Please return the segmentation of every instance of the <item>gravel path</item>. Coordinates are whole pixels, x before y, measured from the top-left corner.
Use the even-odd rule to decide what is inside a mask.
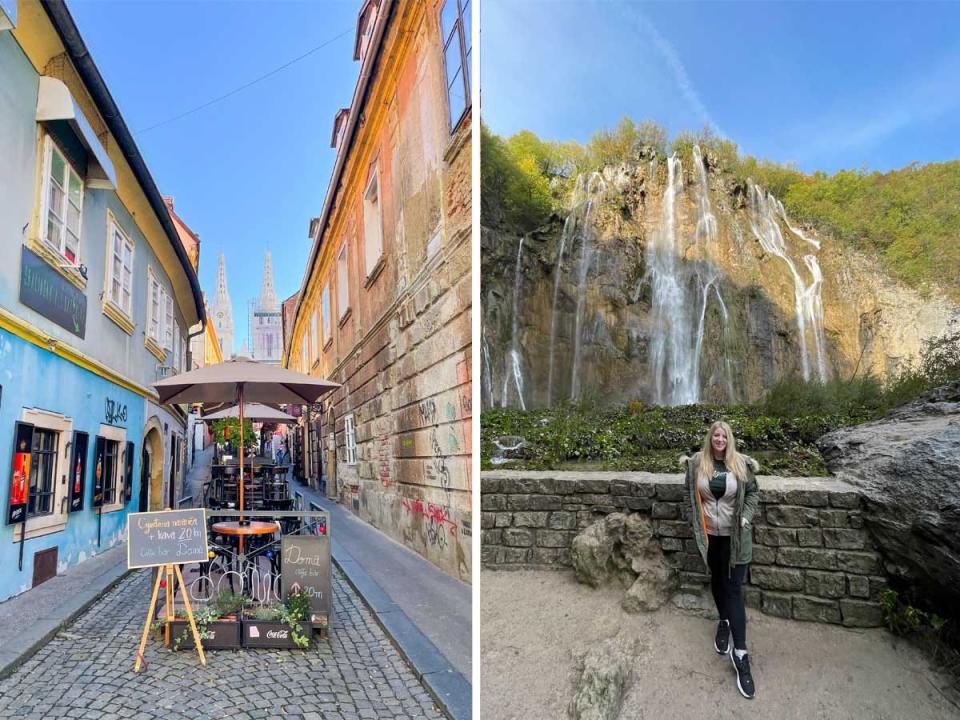
[[[600,641],[622,633],[639,641],[634,684],[626,694],[620,716],[622,720],[658,719],[677,720],[746,720],[750,718],[776,718],[780,720],[944,720],[960,718],[960,711],[937,690],[946,684],[916,648],[880,629],[860,630],[779,619],[748,609],[748,641],[758,691],[753,701],[740,697],[729,658],[718,656],[712,646],[715,621],[701,613],[668,607],[648,615],[628,615],[618,608],[623,592],[613,588],[596,590],[577,584],[571,573],[543,571],[484,571],[481,575],[481,704],[483,720],[525,720],[565,718],[575,682],[575,657]]]

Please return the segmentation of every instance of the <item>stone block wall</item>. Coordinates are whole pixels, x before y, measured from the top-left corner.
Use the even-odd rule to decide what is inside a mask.
[[[790,478],[759,476],[760,505],[754,520],[754,552],[745,593],[748,606],[779,617],[860,627],[880,626],[883,620],[878,594],[886,583],[881,562],[862,520],[860,496],[852,486],[832,478]],[[701,593],[710,581],[691,531],[690,510],[682,476],[646,473],[489,471],[481,475],[482,564],[486,568],[571,568],[570,545],[579,531],[611,512],[638,512],[650,518],[666,558],[678,570],[682,592]]]

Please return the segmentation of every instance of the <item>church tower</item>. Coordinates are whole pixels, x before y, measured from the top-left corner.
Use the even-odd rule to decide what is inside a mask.
[[[274,287],[271,252],[266,251],[264,261],[263,278],[259,300],[254,303],[250,320],[252,343],[252,359],[262,362],[279,364],[282,352],[282,331],[280,305]]]
[[[224,254],[220,253],[218,263],[217,285],[213,311],[214,324],[224,360],[228,360],[234,355],[233,344],[234,331],[233,327],[232,306],[227,286]]]

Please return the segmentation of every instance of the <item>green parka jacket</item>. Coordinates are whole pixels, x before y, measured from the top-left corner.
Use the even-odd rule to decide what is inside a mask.
[[[737,564],[749,564],[752,560],[752,521],[759,504],[759,489],[754,473],[759,471],[759,465],[754,459],[743,455],[747,468],[747,478],[737,478],[738,483],[731,542],[730,566]],[[692,457],[684,456],[680,459],[686,468],[685,483],[690,504],[693,533],[705,565],[707,564],[707,541],[706,522],[696,483],[697,472],[702,452],[697,452]]]

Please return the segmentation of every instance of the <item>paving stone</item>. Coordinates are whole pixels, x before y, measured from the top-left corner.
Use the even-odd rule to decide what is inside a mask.
[[[359,720],[374,717],[406,717],[443,718],[429,694],[394,648],[363,603],[337,571],[332,574],[335,609],[328,638],[317,639],[309,651],[255,649],[207,652],[207,667],[202,667],[193,651],[170,651],[152,638],[145,653],[146,665],[138,676],[131,673],[152,587],[150,570],[131,574],[97,601],[65,631],[54,638],[10,677],[0,682],[0,717],[13,717],[3,700],[16,696],[18,718],[78,718],[82,720],[157,720],[230,718],[234,720]]]

